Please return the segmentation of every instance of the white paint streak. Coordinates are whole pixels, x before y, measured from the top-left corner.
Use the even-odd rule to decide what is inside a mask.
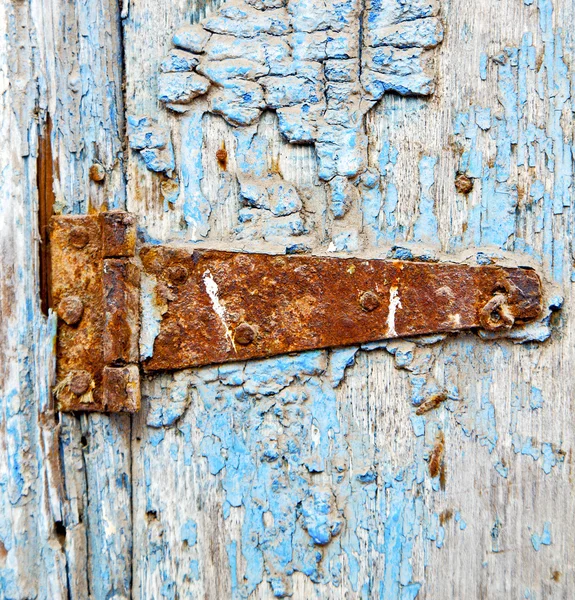
[[[226,332],[226,336],[229,340],[235,352],[236,352],[236,348],[231,330],[228,325],[225,308],[221,303],[219,297],[219,288],[208,268],[203,274],[203,279],[207,294],[210,298],[215,313],[216,313],[224,327]]]
[[[387,320],[387,337],[394,337],[398,335],[395,328],[395,318],[397,309],[402,307],[401,301],[399,297],[397,285],[390,288],[390,299],[388,315]]]

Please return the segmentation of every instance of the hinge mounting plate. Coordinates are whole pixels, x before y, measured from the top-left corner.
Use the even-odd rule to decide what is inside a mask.
[[[137,411],[140,405],[139,360],[139,300],[140,274],[134,260],[136,241],[135,219],[128,212],[112,211],[97,215],[53,217],[51,227],[52,271],[52,285],[53,303],[59,317],[57,343],[57,383],[55,394],[60,410],[84,410],[108,412]]]

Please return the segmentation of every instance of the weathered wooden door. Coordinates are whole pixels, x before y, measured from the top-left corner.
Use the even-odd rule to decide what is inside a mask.
[[[573,480],[574,425],[573,232],[574,3],[567,0],[231,0],[227,2],[124,0],[0,0],[0,350],[0,599],[324,598],[443,599],[569,599],[575,594],[575,491]],[[532,266],[544,282],[545,310],[538,321],[500,335],[480,332],[385,342],[142,376],[142,410],[136,415],[58,413],[53,398],[56,321],[50,302],[48,221],[51,214],[87,213],[120,207],[138,218],[139,243],[190,244],[249,252],[302,253]],[[151,357],[163,308],[143,284],[141,357]]]

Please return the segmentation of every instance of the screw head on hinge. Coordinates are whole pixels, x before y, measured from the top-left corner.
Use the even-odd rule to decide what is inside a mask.
[[[71,376],[68,386],[69,390],[76,396],[80,396],[84,394],[89,390],[92,383],[92,378],[90,374],[86,371],[75,371]]]
[[[481,325],[484,329],[489,331],[506,330],[511,328],[514,324],[515,319],[509,307],[506,295],[499,292],[490,299],[480,311],[480,321]]]
[[[70,231],[68,240],[71,246],[78,249],[81,249],[85,247],[89,241],[89,234],[84,228],[80,227],[73,227]]]
[[[103,166],[99,163],[95,163],[90,166],[89,172],[89,176],[92,181],[99,183],[103,182],[106,176],[106,172]]]
[[[187,280],[188,276],[188,272],[187,268],[181,265],[176,265],[168,268],[167,273],[169,279],[172,283],[177,285],[183,283]]]
[[[381,305],[381,301],[379,297],[375,292],[371,291],[365,291],[361,296],[359,301],[361,306],[363,310],[367,312],[371,312],[377,309]]]
[[[81,299],[77,296],[65,296],[60,302],[57,309],[57,313],[61,320],[70,326],[77,325],[82,319],[84,309],[84,305]]]
[[[235,342],[243,346],[250,345],[254,340],[256,336],[256,332],[254,328],[249,324],[244,322],[244,323],[239,324],[234,333],[234,338]]]

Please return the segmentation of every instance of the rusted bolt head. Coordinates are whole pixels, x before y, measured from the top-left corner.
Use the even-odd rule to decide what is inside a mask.
[[[87,244],[89,240],[89,234],[84,228],[80,227],[74,227],[70,230],[69,237],[69,243],[74,247],[80,249],[84,248]]]
[[[247,323],[242,323],[236,328],[234,336],[235,342],[243,346],[246,346],[252,343],[255,339],[256,333],[253,327]]]
[[[71,374],[70,381],[68,387],[73,394],[80,396],[84,394],[89,390],[92,383],[92,378],[90,374],[86,371],[76,371]]]
[[[224,169],[226,168],[227,160],[227,152],[225,148],[221,148],[216,151],[216,158],[221,167]]]
[[[456,177],[455,182],[455,186],[458,193],[469,194],[473,189],[473,181],[466,175],[460,172]]]
[[[72,326],[78,324],[83,316],[84,306],[82,300],[77,296],[70,295],[63,298],[58,305],[57,312],[58,316],[67,324]]]
[[[507,302],[507,298],[504,294],[498,293],[489,300],[480,311],[480,322],[482,327],[489,331],[494,331],[510,329],[514,323],[514,317]]]
[[[169,280],[174,284],[182,284],[187,280],[188,276],[188,272],[187,268],[181,265],[175,265],[168,268],[167,273]]]
[[[89,176],[92,181],[100,183],[104,180],[106,176],[106,172],[103,166],[99,163],[95,163],[90,166],[89,172]]]
[[[367,312],[371,312],[378,308],[381,304],[381,301],[379,297],[375,292],[371,291],[365,291],[361,296],[359,301],[362,308],[364,310]]]

